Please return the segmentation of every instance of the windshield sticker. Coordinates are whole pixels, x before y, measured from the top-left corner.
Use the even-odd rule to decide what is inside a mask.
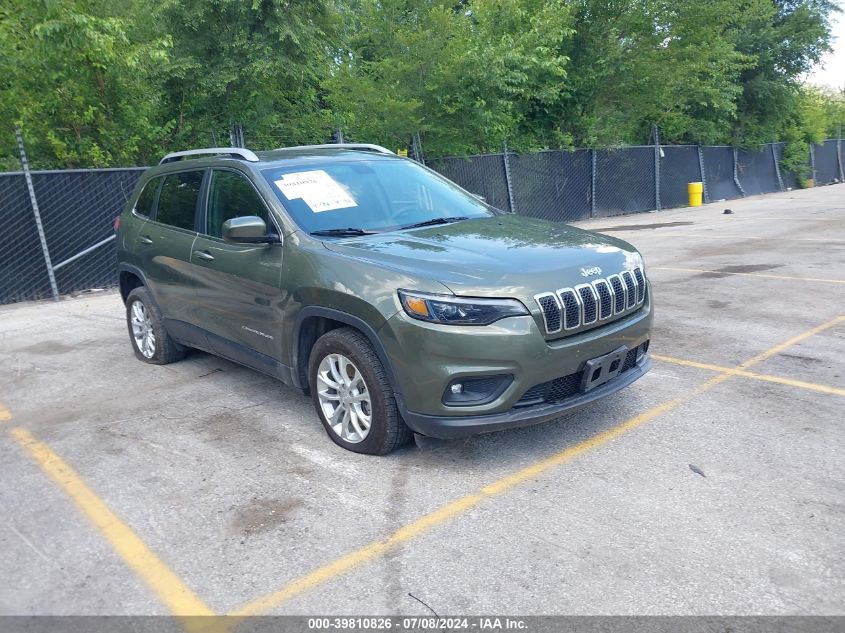
[[[338,182],[323,170],[316,170],[312,171],[300,172],[285,175],[279,180],[274,181],[276,185],[289,200],[300,199],[315,213],[344,208],[357,207],[357,203]]]

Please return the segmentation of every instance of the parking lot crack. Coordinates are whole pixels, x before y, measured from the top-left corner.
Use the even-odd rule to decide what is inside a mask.
[[[33,544],[27,537],[18,530],[8,521],[5,526],[22,541],[32,551],[52,567],[56,569],[67,578],[70,577],[66,570],[59,565],[50,557]]]

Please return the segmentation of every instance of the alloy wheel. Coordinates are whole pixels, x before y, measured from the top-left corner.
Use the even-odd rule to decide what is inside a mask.
[[[369,390],[360,371],[351,360],[341,354],[333,353],[324,357],[320,363],[317,372],[317,394],[320,406],[332,431],[343,440],[350,443],[358,443],[366,439],[370,431],[372,419],[372,407]]]
[[[139,301],[135,301],[132,305],[131,312],[131,325],[134,339],[138,349],[145,358],[150,359],[154,356],[156,349],[156,341],[151,318],[149,312],[143,302]]]

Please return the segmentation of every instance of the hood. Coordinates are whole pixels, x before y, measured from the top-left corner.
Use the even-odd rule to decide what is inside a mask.
[[[635,266],[639,260],[634,248],[623,240],[561,224],[515,215],[506,215],[488,218],[469,220],[446,225],[326,242],[325,247],[343,255],[366,261],[407,274],[441,282],[457,295],[484,297],[512,297],[520,299],[531,309],[534,295],[583,283],[591,278],[582,274],[582,269],[601,268],[601,273],[595,272],[595,276],[607,276]]]

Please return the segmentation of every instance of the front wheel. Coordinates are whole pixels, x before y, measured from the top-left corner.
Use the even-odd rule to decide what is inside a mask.
[[[378,455],[383,455],[410,441],[412,433],[401,418],[384,368],[369,342],[357,331],[351,328],[341,328],[326,333],[314,344],[309,363],[309,383],[314,405],[329,437],[340,446],[354,452]]]

